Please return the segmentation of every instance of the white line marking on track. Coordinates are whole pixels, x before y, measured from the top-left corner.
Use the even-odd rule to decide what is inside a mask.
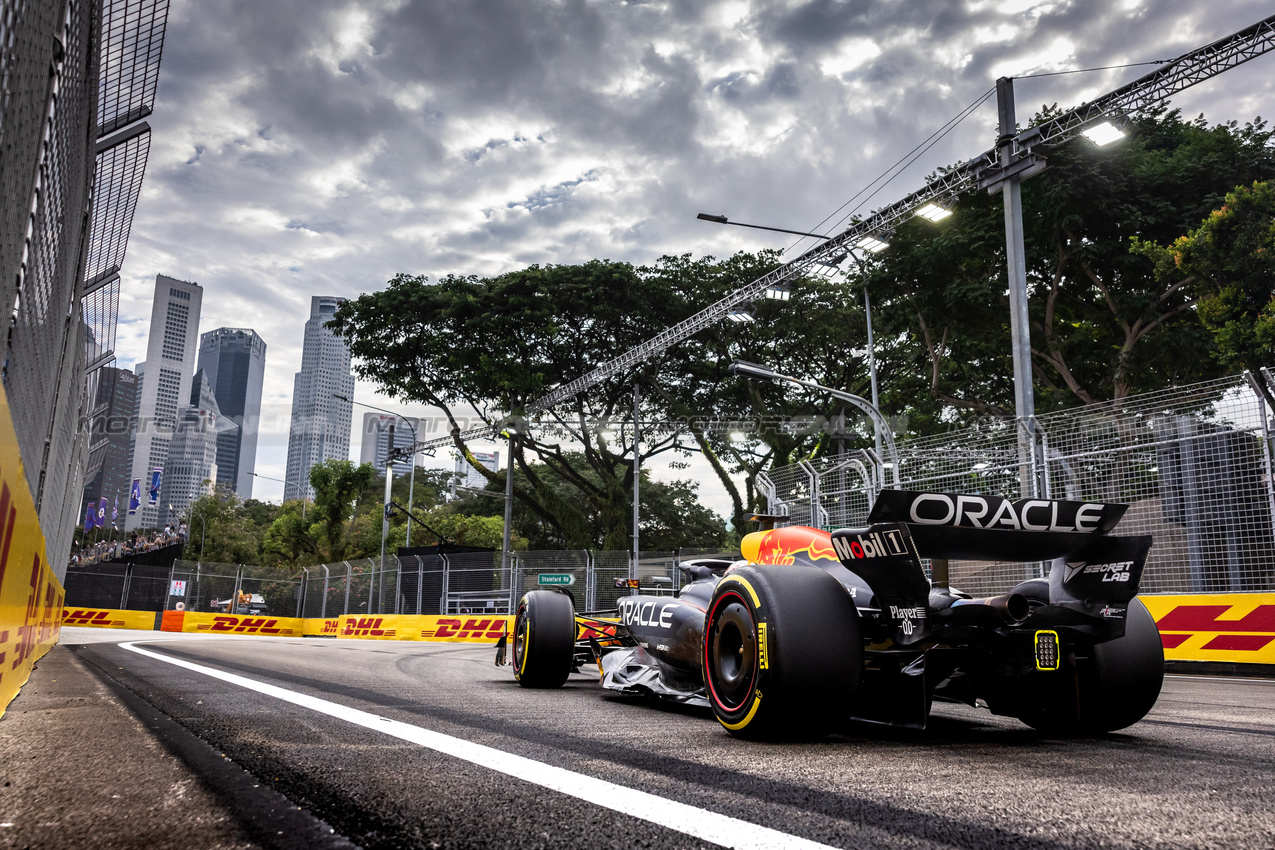
[[[724,815],[457,738],[230,673],[156,653],[127,642],[118,644],[121,648],[382,733],[563,794],[721,846],[747,850],[831,850],[827,845]]]
[[[1227,677],[1223,676],[1217,677],[1202,676],[1191,674],[1165,674],[1165,678],[1195,681],[1207,681],[1244,682],[1268,684],[1275,682],[1275,680],[1250,677]]]

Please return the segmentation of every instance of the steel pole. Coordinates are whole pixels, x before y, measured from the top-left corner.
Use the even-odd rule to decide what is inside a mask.
[[[1019,459],[1021,496],[1026,498],[1032,495],[1029,461],[1035,431],[1028,296],[1026,283],[1025,246],[1022,215],[1021,183],[1018,177],[1010,176],[1002,184],[1007,250],[1007,261],[1011,316],[1011,332],[1015,393],[1015,412],[1019,426]],[[999,154],[1001,167],[1012,165],[1013,144],[1016,128],[1013,82],[1012,78],[999,78],[996,83],[1000,134]]]
[[[414,475],[416,454],[414,452],[410,459],[409,486],[409,496],[407,509],[408,513],[407,527],[405,538],[405,548],[410,547],[411,543],[412,514],[414,490]],[[415,427],[412,428],[413,438],[413,448],[417,441]]]
[[[510,549],[513,495],[513,465],[518,432],[511,424],[511,432],[507,446],[506,475],[504,502],[504,518],[502,536],[502,576],[512,576],[509,571],[511,554]]]
[[[380,613],[383,606],[383,597],[386,553],[386,549],[389,526],[390,504],[392,497],[391,489],[392,483],[392,462],[387,454],[385,471],[386,479],[384,499],[379,572],[379,586],[374,576],[374,584],[380,592],[377,597],[377,609],[376,613]],[[372,594],[370,592],[369,603],[369,608],[371,607]],[[392,441],[392,425],[391,427],[391,443]],[[369,610],[369,614],[373,613]]]
[[[640,471],[640,434],[639,419],[640,391],[638,385],[635,381],[633,397],[634,431],[633,488],[633,530],[632,535],[634,564],[639,561],[639,530],[640,512],[639,493]]]
[[[864,294],[870,379],[871,399],[873,407],[880,409],[878,393],[877,372],[876,368],[870,298],[866,282],[864,288]],[[882,457],[881,424],[874,418],[874,445],[878,457]],[[844,431],[844,411],[842,431]],[[882,476],[882,487],[884,484],[884,476]]]

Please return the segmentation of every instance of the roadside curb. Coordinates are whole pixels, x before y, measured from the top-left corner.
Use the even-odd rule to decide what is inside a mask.
[[[357,850],[358,846],[335,832],[332,827],[306,810],[295,805],[282,794],[267,786],[247,771],[117,680],[89,654],[81,654],[81,645],[73,648],[74,654],[168,751],[178,758],[193,772],[233,811],[241,827],[263,847],[281,850],[305,850],[310,847],[325,850]]]

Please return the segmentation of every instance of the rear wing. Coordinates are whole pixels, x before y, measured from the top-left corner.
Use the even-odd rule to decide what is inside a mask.
[[[916,643],[937,628],[929,603],[930,588],[921,563],[922,558],[1026,562],[1049,561],[1049,612],[1036,612],[1032,619],[1057,624],[1116,624],[1112,638],[1123,634],[1123,618],[1130,600],[1135,596],[1152,540],[1149,536],[1108,536],[1129,507],[1122,504],[1033,499],[1011,500],[990,496],[882,490],[871,512],[867,529],[842,529],[832,533],[832,544],[841,563],[868,583],[884,616],[891,622],[898,644]],[[966,619],[975,615],[973,610],[939,615],[939,619]]]

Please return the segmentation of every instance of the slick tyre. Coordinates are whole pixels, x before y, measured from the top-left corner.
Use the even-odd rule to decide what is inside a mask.
[[[1128,606],[1125,635],[1118,639],[1097,645],[1084,657],[1076,658],[1060,699],[1048,699],[1020,718],[1035,729],[1055,734],[1082,735],[1102,734],[1125,728],[1141,720],[1155,704],[1162,688],[1164,672],[1163,646],[1155,621],[1143,603],[1135,598]]]
[[[718,584],[708,607],[704,641],[704,676],[709,701],[719,722],[734,736],[755,739],[810,739],[823,737],[848,716],[862,671],[863,651],[858,614],[851,598],[837,580],[818,568],[802,566],[749,566],[733,568]]]
[[[569,596],[553,591],[531,591],[522,598],[517,609],[514,627],[512,663],[515,677],[521,686],[531,688],[555,688],[563,685],[572,669],[576,631],[574,609]]]

